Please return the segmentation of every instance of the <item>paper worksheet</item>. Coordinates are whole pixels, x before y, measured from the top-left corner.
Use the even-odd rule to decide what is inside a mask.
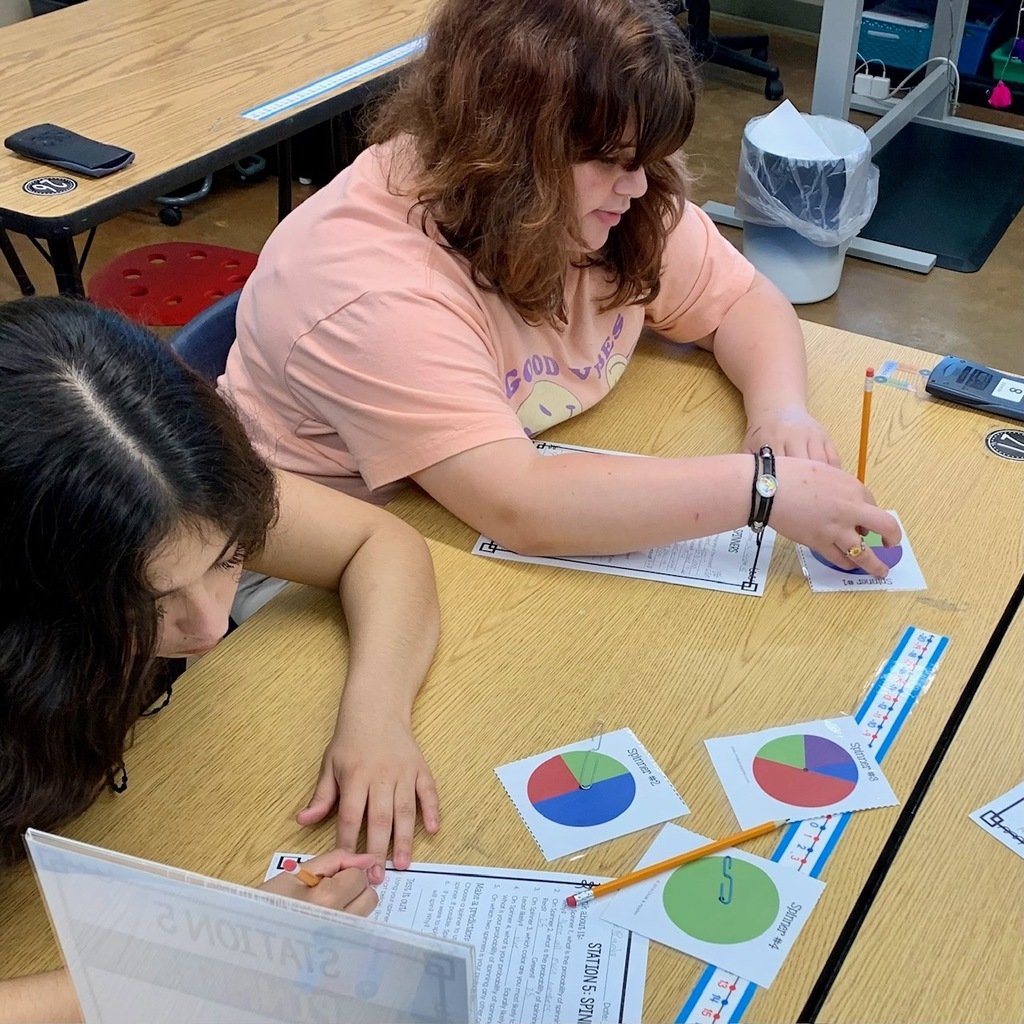
[[[648,939],[602,920],[592,906],[569,909],[564,900],[584,885],[603,880],[569,874],[422,863],[403,871],[390,870],[378,891],[380,902],[369,920],[400,926],[438,937],[456,937],[476,949],[478,1024],[566,1024],[585,1021],[595,1024],[634,1024],[642,1019],[648,947]],[[303,854],[276,853],[266,877],[279,873],[286,859],[303,859]]]
[[[541,753],[495,768],[495,772],[545,857],[553,860],[690,812],[670,781],[631,730],[626,728]]]
[[[756,553],[756,535],[746,527],[733,531],[640,551],[615,555],[569,556],[528,556],[512,551],[481,535],[472,549],[474,554],[500,559],[615,575],[666,583],[757,596],[762,596],[774,545],[775,531],[764,529],[755,573],[750,576]],[[602,454],[639,458],[636,454],[545,442],[534,442],[538,451],[545,455],[580,453]]]
[[[864,538],[864,543],[872,548],[881,561],[890,568],[886,578],[875,578],[862,569],[846,569],[830,561],[827,555],[802,545],[797,545],[797,550],[803,572],[812,590],[817,592],[909,591],[926,589],[927,585],[902,523],[894,510],[889,510],[899,523],[903,535],[900,544],[890,547],[883,546],[881,537],[875,533],[868,533]]]
[[[970,814],[970,818],[1001,843],[1019,856],[1024,858],[1024,782],[1002,795],[992,800],[985,806]]]
[[[751,122],[746,132],[749,142],[763,152],[770,154],[783,154],[788,158],[794,160],[833,161],[837,155],[812,126],[813,122],[808,122],[787,98],[767,114],[756,118]]]
[[[230,1021],[234,1024],[316,1024],[323,1021],[344,1021],[348,1024],[404,1024],[409,1021],[449,1024],[474,1018],[476,1004],[473,948],[468,944],[419,933],[201,875],[30,829],[24,837],[85,1021],[107,1024],[189,1024]]]
[[[787,819],[798,820],[898,804],[896,797],[852,715],[818,720],[744,734],[709,739],[704,742],[741,828],[752,828],[766,821]]]
[[[612,895],[600,897],[589,905],[608,922],[632,930],[765,987],[770,986],[825,887],[822,881],[734,847],[627,887]],[[637,865],[638,869],[706,844],[709,839],[672,824],[666,825]]]

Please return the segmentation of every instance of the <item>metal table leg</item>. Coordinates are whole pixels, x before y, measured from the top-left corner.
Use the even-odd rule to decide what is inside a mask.
[[[6,259],[23,295],[28,296],[35,294],[35,289],[5,229],[0,225],[0,250]]]
[[[48,239],[47,244],[59,294],[74,297],[85,297],[80,267],[73,236],[67,235]]]
[[[282,221],[292,209],[292,153],[291,140],[287,139],[277,144],[278,184],[278,220]]]

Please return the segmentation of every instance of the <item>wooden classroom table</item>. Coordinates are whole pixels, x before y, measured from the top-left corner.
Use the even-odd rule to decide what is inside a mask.
[[[735,820],[702,745],[705,738],[852,712],[908,624],[952,637],[938,674],[888,753],[884,770],[899,796],[908,794],[1020,579],[1024,547],[1021,467],[986,452],[984,435],[1002,424],[981,414],[878,385],[875,390],[868,480],[881,504],[899,510],[930,586],[922,592],[812,594],[801,573],[794,545],[778,538],[764,597],[757,598],[482,558],[469,553],[476,534],[419,492],[407,491],[391,507],[426,535],[435,563],[443,616],[441,647],[414,711],[415,731],[436,778],[442,801],[442,828],[434,838],[418,833],[414,853],[418,860],[618,875],[631,869],[656,832],[651,829],[553,863],[546,863],[493,773],[496,766],[589,736],[597,721],[604,731],[631,726],[693,810],[683,824],[712,837],[736,830]],[[81,840],[244,883],[258,883],[275,849],[322,850],[332,845],[333,822],[312,830],[297,828],[291,816],[307,799],[333,722],[346,648],[335,596],[291,587],[183,677],[168,708],[140,725],[126,762],[131,784],[123,796],[105,795],[65,832]],[[545,434],[553,440],[666,456],[735,450],[744,436],[741,403],[707,353],[648,338],[613,393],[595,409]],[[855,814],[822,873],[828,886],[773,986],[754,996],[749,1020],[794,1021],[900,811],[895,807]],[[864,366],[890,359],[930,367],[936,356],[808,323],[811,410],[829,427],[848,464],[856,462]],[[15,976],[60,962],[30,872],[23,865],[7,873],[0,923],[1,972]],[[667,948],[651,946],[645,1021],[674,1021],[704,965]],[[752,852],[770,855],[776,836],[749,845]]]
[[[0,227],[46,240],[61,293],[82,294],[81,273],[73,236],[157,196],[171,191],[358,104],[402,61],[388,64],[262,120],[246,119],[243,112],[391,50],[421,35],[432,0],[307,0],[293,3],[270,0],[93,0],[1,28],[0,36],[0,138],[38,123],[53,123],[98,140],[122,146],[136,153],[132,166],[98,180],[30,161],[0,146]],[[57,194],[30,194],[23,187],[27,180],[56,175],[75,180],[77,188]],[[290,186],[290,174],[282,174],[282,185]]]
[[[1024,611],[1018,611],[983,680],[824,1004],[820,1019],[831,1024],[943,1024],[981,1022],[988,1024],[1017,1024],[1024,1019],[1024,893],[1022,860],[967,817],[1024,780]]]

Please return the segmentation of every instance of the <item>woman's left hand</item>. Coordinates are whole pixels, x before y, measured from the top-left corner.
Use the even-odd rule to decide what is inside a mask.
[[[748,427],[743,444],[744,449],[756,453],[761,446],[769,445],[777,456],[783,455],[823,462],[836,467],[842,466],[839,455],[827,431],[801,405],[753,411],[748,415]]]
[[[340,722],[323,756],[318,781],[308,804],[296,817],[298,824],[309,825],[323,820],[337,803],[337,842],[341,849],[354,851],[363,821],[367,824],[366,850],[383,867],[391,844],[393,865],[399,869],[408,868],[412,860],[412,844],[418,801],[426,831],[433,834],[439,828],[437,792],[433,777],[408,726],[398,721],[364,716],[343,707]]]

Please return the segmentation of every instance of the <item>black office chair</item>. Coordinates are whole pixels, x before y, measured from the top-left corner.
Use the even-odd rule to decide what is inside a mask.
[[[772,101],[783,98],[784,90],[779,68],[768,62],[769,37],[764,34],[716,36],[710,32],[710,0],[662,0],[671,13],[676,17],[685,10],[688,18],[686,32],[695,54],[699,59],[753,74],[765,79],[765,96]]]
[[[35,293],[34,287],[5,229],[0,225],[0,251],[4,256],[20,288],[22,295],[29,296]]]
[[[215,382],[224,370],[229,349],[236,338],[235,319],[240,292],[234,292],[222,298],[199,313],[183,326],[171,337],[170,346],[177,355],[198,373],[211,382]]]

